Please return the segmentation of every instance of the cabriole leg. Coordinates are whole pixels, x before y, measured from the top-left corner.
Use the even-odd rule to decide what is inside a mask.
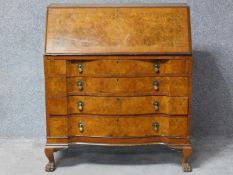
[[[184,146],[182,152],[182,159],[181,163],[183,171],[186,172],[191,172],[192,170],[192,168],[188,161],[192,154],[192,149],[191,145],[187,146]]]
[[[55,170],[55,166],[54,153],[54,152],[58,151],[54,148],[45,148],[44,150],[45,154],[49,161],[46,165],[45,167],[45,171],[50,172],[54,171]]]

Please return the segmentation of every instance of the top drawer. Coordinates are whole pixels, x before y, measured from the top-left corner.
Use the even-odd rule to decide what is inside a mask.
[[[188,60],[90,60],[86,61],[70,61],[68,65],[68,76],[80,76],[103,77],[128,77],[149,76],[184,76],[188,74],[189,67]]]

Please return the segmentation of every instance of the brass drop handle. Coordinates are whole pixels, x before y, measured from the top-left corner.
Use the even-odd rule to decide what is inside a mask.
[[[78,126],[79,130],[81,133],[84,132],[84,125],[85,127],[84,123],[85,122],[79,121]]]
[[[159,81],[158,80],[154,80],[153,83],[154,90],[158,91],[159,89]]]
[[[160,64],[158,63],[154,63],[153,68],[156,73],[158,73],[160,69]]]
[[[84,84],[82,80],[78,80],[77,85],[80,91],[84,90],[83,89],[83,86]]]
[[[78,107],[79,111],[83,111],[84,103],[81,101],[78,102]]]
[[[80,63],[76,66],[78,67],[78,72],[81,73],[83,72],[83,65],[84,64]]]
[[[159,110],[160,103],[158,101],[154,101],[154,110],[157,111]]]
[[[154,122],[153,124],[152,122],[152,127],[155,132],[158,132],[159,130],[159,123],[158,122]]]

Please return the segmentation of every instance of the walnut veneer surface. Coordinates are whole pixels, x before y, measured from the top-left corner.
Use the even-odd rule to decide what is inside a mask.
[[[50,162],[46,165],[46,171],[53,171],[55,167],[53,152],[66,148],[71,144],[92,144],[125,146],[123,145],[164,144],[173,149],[182,151],[182,166],[184,171],[192,171],[188,160],[192,152],[190,139],[192,76],[192,55],[189,13],[189,8],[185,5],[175,5],[137,4],[132,5],[53,5],[48,7],[47,16],[44,60],[45,74],[46,98],[47,143],[44,151]]]

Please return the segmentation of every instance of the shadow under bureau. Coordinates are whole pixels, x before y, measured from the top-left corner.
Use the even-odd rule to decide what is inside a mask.
[[[191,33],[190,29],[189,8],[183,4],[154,4],[114,5],[58,5],[49,5],[47,12],[44,64],[46,93],[46,109],[47,139],[45,153],[50,162],[46,165],[46,172],[55,170],[54,152],[67,148],[72,144],[89,144],[123,146],[155,144],[164,144],[171,148],[182,152],[182,167],[185,172],[193,170],[188,162],[192,152],[190,140],[191,120],[191,97],[192,87],[191,83],[192,63]]]

